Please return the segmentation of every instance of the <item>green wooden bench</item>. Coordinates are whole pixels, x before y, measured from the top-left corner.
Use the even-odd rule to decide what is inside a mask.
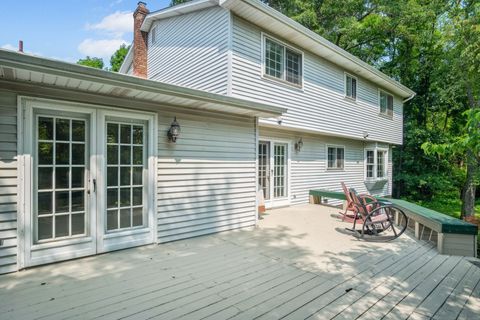
[[[419,239],[426,239],[436,241],[438,251],[442,254],[458,255],[463,256],[476,256],[477,248],[477,244],[478,226],[424,207],[409,202],[404,200],[388,198],[377,198],[381,201],[387,201],[392,203],[402,209],[410,220],[414,222],[415,236]],[[310,203],[323,204],[322,199],[330,198],[331,199],[346,200],[344,193],[333,191],[316,189],[309,192],[310,198]]]

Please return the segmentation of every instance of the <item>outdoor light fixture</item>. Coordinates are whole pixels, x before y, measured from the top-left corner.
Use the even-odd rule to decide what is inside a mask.
[[[295,149],[297,152],[301,152],[300,151],[303,146],[303,142],[301,137],[295,144]]]
[[[366,139],[369,137],[369,133],[367,131],[363,131],[363,138]]]
[[[171,126],[167,134],[169,141],[175,143],[180,133],[181,129],[179,124],[176,119],[176,117],[174,117],[174,121],[171,124]]]

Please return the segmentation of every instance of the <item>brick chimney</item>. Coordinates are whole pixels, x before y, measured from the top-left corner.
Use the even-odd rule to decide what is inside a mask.
[[[141,31],[140,29],[145,18],[149,11],[146,7],[146,3],[142,2],[138,2],[137,7],[133,15],[134,19],[134,29],[133,52],[133,75],[143,78],[147,78],[147,37],[148,33]]]

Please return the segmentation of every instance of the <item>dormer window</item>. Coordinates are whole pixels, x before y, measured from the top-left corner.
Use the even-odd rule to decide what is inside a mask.
[[[303,58],[302,53],[279,42],[268,37],[264,37],[264,76],[284,81],[297,86],[302,86],[302,68]]]
[[[393,116],[393,96],[381,90],[379,92],[379,96],[380,114],[383,114],[388,116],[391,117]]]
[[[357,92],[357,78],[354,77],[348,74],[345,74],[345,96],[354,100],[356,100]]]

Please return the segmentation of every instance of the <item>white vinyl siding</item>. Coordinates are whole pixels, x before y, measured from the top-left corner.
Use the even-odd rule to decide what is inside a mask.
[[[0,248],[0,274],[3,273],[15,271],[17,267],[17,205],[18,189],[17,180],[18,176],[17,163],[17,102],[15,94],[8,92],[0,91],[0,237],[3,241],[3,245]]]
[[[148,52],[148,78],[153,80],[223,94],[227,94],[228,64],[228,51],[230,16],[227,10],[217,7],[157,21],[152,27],[155,31],[155,40],[152,44],[152,36],[150,36]]]
[[[367,130],[370,140],[385,142],[391,144],[402,144],[403,132],[402,100],[397,97],[393,97],[393,115],[392,119],[380,116],[378,110],[378,87],[362,77],[357,79],[356,103],[352,103],[349,99],[345,99],[345,70],[305,50],[303,54],[303,80],[302,89],[279,81],[272,81],[263,76],[262,64],[264,59],[262,48],[262,30],[251,23],[235,16],[233,16],[232,70],[232,96],[288,108],[288,112],[282,118],[282,126],[317,131],[323,134],[338,135],[363,139],[363,132]],[[276,119],[272,119],[267,122],[273,125],[277,124]]]
[[[230,116],[226,118],[209,114],[162,113],[159,114],[158,187],[158,239],[161,243],[205,234],[254,225],[256,220],[256,159],[255,122],[253,118],[236,117]],[[176,143],[169,143],[165,136],[175,115],[181,127],[181,133]]]
[[[340,183],[345,182],[348,187],[355,188],[358,192],[363,193],[367,192],[379,196],[391,195],[391,176],[389,171],[389,179],[371,184],[366,184],[364,180],[364,143],[361,141],[329,137],[320,135],[307,135],[303,133],[260,127],[260,136],[289,141],[293,149],[294,142],[301,136],[304,144],[300,152],[295,152],[291,150],[290,192],[292,205],[309,202],[309,190],[314,189],[323,189],[335,191],[342,191]],[[328,146],[339,145],[343,146],[345,151],[344,158],[344,170],[330,170],[327,168],[328,154]],[[328,204],[341,204],[341,201],[330,200]],[[388,164],[391,168],[391,158]]]

